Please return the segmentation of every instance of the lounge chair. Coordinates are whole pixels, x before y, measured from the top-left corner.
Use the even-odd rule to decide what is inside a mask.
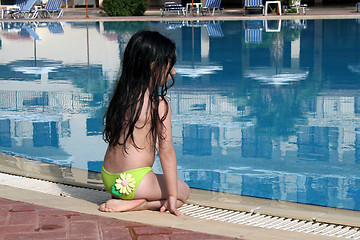
[[[63,16],[63,9],[61,9],[62,0],[48,0],[48,2],[46,4],[44,9],[37,10],[39,11],[39,16],[43,18],[48,18],[46,17],[55,18],[61,18],[59,17]]]
[[[262,20],[251,20],[249,21],[245,21],[245,43],[249,43],[250,44],[254,43],[258,44],[262,42],[262,40],[264,25]]]
[[[2,14],[1,12],[1,17],[2,19],[6,16],[12,12],[14,12],[18,11],[25,5],[27,1],[25,0],[15,0],[15,4],[13,5],[2,5],[0,6]]]
[[[299,14],[300,14],[300,9],[302,9],[304,16],[306,13],[307,4],[301,4],[301,0],[292,0],[290,5],[285,5],[283,6],[284,14],[287,14],[289,10],[294,9],[296,9],[296,13]]]
[[[220,8],[221,2],[221,0],[206,0],[204,7],[201,7],[201,11],[203,15],[207,14],[208,13],[212,15],[216,14],[215,13],[215,11],[219,11],[222,15],[224,11],[224,8]]]
[[[185,27],[185,22],[183,21],[167,21],[165,22],[164,22],[166,29],[178,29],[183,27],[184,25]]]
[[[186,28],[187,27],[203,27],[209,24],[209,21],[192,20],[191,20],[187,21],[185,23]]]
[[[280,19],[278,20],[265,20],[265,31],[268,32],[281,32],[282,20]],[[274,27],[274,23],[276,23],[275,25]]]
[[[63,34],[64,32],[63,27],[61,22],[49,22],[47,25],[48,29],[51,34]]]
[[[265,11],[263,3],[263,0],[245,0],[244,7],[243,15],[247,14],[246,13],[246,10],[253,9],[262,9],[262,13],[264,16]]]
[[[27,19],[33,19],[37,17],[38,13],[37,9],[33,7],[36,1],[37,0],[29,0],[20,8],[21,9],[11,10],[9,14],[15,19],[23,17]]]
[[[181,12],[184,15],[186,15],[186,8],[182,6],[182,5],[175,2],[165,2],[164,4],[164,8],[161,8],[160,11],[160,15],[162,16],[167,15],[171,12],[177,12],[177,13],[179,16]]]
[[[40,40],[40,39],[39,35],[35,32],[33,28],[29,27],[25,27],[22,29],[25,29],[28,34],[34,39],[36,40]]]
[[[307,20],[303,19],[295,19],[287,21],[288,26],[293,29],[306,29],[307,27]]]
[[[15,0],[15,5],[19,7],[20,9],[25,5],[27,1],[25,0]]]
[[[202,3],[200,2],[190,2],[186,4],[186,13],[188,16],[188,13],[199,15],[201,10]],[[198,1],[200,0],[196,0]]]
[[[206,25],[206,29],[210,37],[217,37],[217,38],[225,36],[224,35],[224,34],[222,30],[222,28],[219,22],[212,21],[211,23],[210,21],[210,23]]]
[[[5,16],[7,19],[7,15],[11,13],[10,12],[18,10],[20,10],[20,7],[16,5],[0,5],[1,14],[1,18],[2,20]]]

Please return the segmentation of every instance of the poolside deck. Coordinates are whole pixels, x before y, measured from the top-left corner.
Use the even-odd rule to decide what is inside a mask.
[[[239,239],[257,240],[278,239],[309,240],[336,239],[340,238],[290,231],[286,231],[245,225],[184,216],[177,217],[169,214],[150,211],[115,213],[103,213],[97,210],[98,204],[87,196],[77,198],[64,195],[56,195],[23,189],[0,184],[0,230],[0,239],[125,239]],[[355,214],[354,220],[359,219]],[[292,211],[302,209],[288,209]]]
[[[296,225],[302,223],[307,225],[322,224],[315,227],[321,230],[326,225],[340,228],[347,231],[351,235],[356,234],[356,239],[360,239],[360,212],[356,211],[346,210],[256,198],[192,189],[188,204],[193,208],[199,205],[203,209],[199,208],[186,213],[189,215],[176,217],[167,213],[148,211],[117,213],[103,213],[98,210],[98,205],[110,198],[109,194],[102,191],[100,174],[94,173],[90,174],[84,170],[40,162],[12,156],[0,153],[0,170],[6,174],[0,173],[0,239],[92,239],[224,239],[233,238],[254,240],[259,239],[340,239],[335,237],[318,234],[281,230],[281,226],[271,228],[254,226],[250,224],[241,224],[229,221],[222,221],[210,219],[215,215],[221,214],[229,219],[234,213],[243,217],[245,212],[250,222],[255,218],[271,220],[280,220],[284,223]],[[201,216],[195,216],[202,211]]]
[[[148,211],[121,213],[103,213],[97,210],[98,202],[107,198],[104,192],[104,199],[93,201],[89,200],[89,196],[70,197],[31,190],[6,185],[0,177],[0,240],[11,239],[190,239],[227,239],[232,238],[247,239],[340,239],[334,237],[263,228],[203,219],[186,216],[175,217],[169,214],[162,214],[158,212]],[[358,212],[293,204],[255,199],[240,199],[218,194],[206,193],[192,189],[190,201],[196,203],[227,209],[232,209],[241,207],[246,210],[263,209],[269,214],[277,212],[289,217],[294,216],[305,219],[312,219],[314,215],[322,217],[324,221],[335,222],[360,227],[360,213]],[[302,18],[314,19],[319,18],[360,18],[360,13],[355,11],[355,6],[323,7],[313,7],[309,6],[306,15],[289,14],[281,16],[274,15],[248,14],[244,17],[241,9],[226,9],[224,14],[213,17],[205,16],[191,16],[185,17],[173,15],[169,17],[161,17],[158,9],[148,10],[144,17],[100,17],[99,9],[89,8],[88,13],[89,18],[85,18],[87,9],[81,8],[68,8],[60,21],[96,21],[155,20],[187,20],[198,19],[239,20],[243,19]],[[17,159],[14,165],[23,167],[11,172],[15,174],[19,170],[26,170],[26,176],[37,177],[36,175],[28,175],[30,170],[37,172],[38,168],[32,163],[25,166]],[[0,162],[4,161],[4,156],[0,156]],[[1,21],[9,21],[9,19],[1,19]],[[40,167],[44,172],[44,165]],[[50,168],[49,173],[54,174]],[[4,171],[4,165],[0,167]],[[7,162],[13,159],[6,159]]]
[[[283,19],[304,18],[308,19],[327,18],[360,18],[360,12],[356,12],[356,7],[347,5],[345,6],[309,6],[306,11],[306,15],[290,13],[285,15],[281,15],[269,14],[265,17],[260,13],[251,13],[244,16],[242,8],[235,8],[225,9],[223,14],[215,14],[215,16],[204,16],[200,15],[194,16],[179,16],[173,13],[168,16],[161,17],[159,9],[149,9],[145,14],[145,16],[139,17],[102,17],[99,13],[99,9],[95,8],[88,8],[88,20],[95,21],[109,21],[148,20],[195,20],[227,20],[262,19]],[[86,9],[82,8],[69,8],[64,10],[65,11],[63,19],[72,20],[84,19],[86,16]]]
[[[306,11],[306,15],[302,14],[291,13],[284,15],[267,14],[267,16],[263,16],[260,12],[243,15],[243,8],[233,8],[225,9],[224,14],[215,14],[215,16],[204,16],[200,15],[194,16],[190,15],[186,16],[178,15],[173,13],[168,16],[160,17],[160,9],[150,9],[146,11],[145,16],[125,17],[104,17],[100,15],[99,8],[79,8],[65,8],[63,17],[59,19],[41,19],[43,21],[81,21],[85,20],[90,21],[138,21],[147,20],[151,21],[162,20],[234,20],[257,19],[291,19],[295,18],[314,19],[328,19],[335,18],[333,19],[346,18],[360,18],[360,12],[356,12],[356,7],[351,5],[344,5],[340,6],[309,6]],[[0,19],[0,21],[9,21],[9,19]],[[40,19],[34,19],[28,21],[36,21]],[[22,21],[25,19],[15,20],[18,21]]]

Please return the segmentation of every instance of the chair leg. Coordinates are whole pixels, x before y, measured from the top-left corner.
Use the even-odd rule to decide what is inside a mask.
[[[59,10],[61,11],[47,11],[46,14],[47,12],[47,17],[51,18],[52,19],[59,18],[63,15],[63,11]]]

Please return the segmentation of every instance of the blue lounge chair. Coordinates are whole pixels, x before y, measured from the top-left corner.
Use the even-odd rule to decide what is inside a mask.
[[[263,33],[264,25],[262,20],[252,20],[250,21],[245,21],[245,43],[251,44],[256,43],[254,44],[258,44],[262,42]]]
[[[207,14],[208,13],[212,15],[216,14],[215,13],[215,11],[219,11],[222,14],[224,12],[224,8],[222,8],[220,7],[221,3],[221,0],[206,0],[205,5],[204,7],[201,7],[201,11],[203,15]]]
[[[181,12],[184,15],[186,15],[186,8],[181,5],[182,4],[178,4],[175,2],[165,2],[164,4],[164,8],[161,8],[160,11],[160,15],[162,16],[167,15],[171,12],[177,12],[177,13],[179,16]]]
[[[11,14],[13,12],[19,11],[26,3],[28,1],[24,0],[15,0],[15,4],[13,5],[2,5],[1,7],[2,15],[1,17],[3,20],[4,16]]]
[[[16,0],[15,3],[15,5],[19,7],[20,9],[25,5],[27,1],[25,0]]]
[[[206,29],[210,37],[214,37],[216,38],[223,37],[224,35],[223,30],[222,32],[222,28],[219,22],[217,22],[213,21],[206,25]]]
[[[34,39],[36,40],[40,40],[40,39],[39,35],[35,32],[33,28],[29,27],[26,27],[24,28],[29,35]]]
[[[62,23],[60,22],[49,22],[47,26],[50,33],[53,34],[63,34],[64,32],[62,25]]]
[[[63,16],[63,9],[61,9],[61,5],[63,0],[48,0],[48,2],[46,4],[44,9],[37,10],[39,11],[39,16],[43,18],[48,18],[46,17],[55,18],[61,18],[59,17]]]
[[[27,19],[32,19],[37,17],[38,13],[37,9],[34,9],[34,5],[36,1],[37,0],[28,0],[20,9],[16,10],[12,10],[10,13],[11,16],[15,19],[23,17]]]
[[[263,3],[263,0],[245,0],[244,7],[243,15],[245,15],[247,10],[252,9],[262,9],[262,13],[264,16],[265,11]]]

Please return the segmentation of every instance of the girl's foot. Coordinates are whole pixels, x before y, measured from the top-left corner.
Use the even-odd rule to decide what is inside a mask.
[[[136,208],[137,207],[138,207],[146,201],[145,199],[127,200],[113,199],[111,199],[104,203],[99,206],[99,210],[105,212],[119,212],[128,211]]]

